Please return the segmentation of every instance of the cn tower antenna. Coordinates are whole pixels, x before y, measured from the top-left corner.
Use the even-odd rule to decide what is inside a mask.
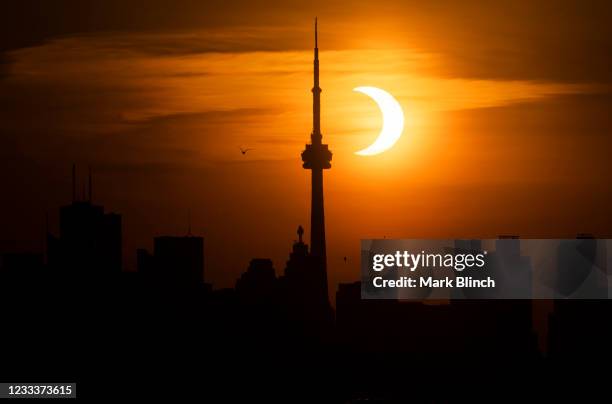
[[[315,48],[318,48],[318,36],[317,21],[317,17],[315,17]]]

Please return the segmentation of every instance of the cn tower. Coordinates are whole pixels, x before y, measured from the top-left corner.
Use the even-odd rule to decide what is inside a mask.
[[[325,292],[327,292],[326,244],[325,233],[324,205],[323,190],[323,170],[331,168],[332,153],[328,150],[328,145],[322,143],[322,136],[320,128],[320,95],[322,90],[319,86],[319,62],[318,53],[317,20],[315,19],[314,75],[314,84],[312,89],[313,99],[313,126],[311,136],[311,144],[306,144],[306,148],[301,154],[303,164],[303,168],[311,170],[312,174],[311,207],[311,256],[316,257],[321,267],[322,271]]]

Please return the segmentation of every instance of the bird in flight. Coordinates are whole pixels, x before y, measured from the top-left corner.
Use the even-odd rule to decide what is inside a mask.
[[[244,148],[240,147],[240,152],[241,150],[242,155],[246,155],[247,152],[255,149],[250,148],[242,149]]]

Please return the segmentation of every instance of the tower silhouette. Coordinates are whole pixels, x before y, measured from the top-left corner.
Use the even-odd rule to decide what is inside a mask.
[[[303,168],[311,170],[312,174],[311,207],[311,256],[316,257],[321,273],[321,280],[324,284],[322,287],[327,295],[326,245],[325,236],[324,206],[323,191],[323,170],[331,168],[331,162],[332,154],[329,150],[327,145],[322,143],[322,136],[320,128],[320,97],[321,89],[319,86],[319,69],[317,27],[317,19],[315,19],[314,75],[314,84],[312,89],[313,97],[313,127],[311,135],[311,144],[306,144],[306,148],[301,155],[303,163]]]

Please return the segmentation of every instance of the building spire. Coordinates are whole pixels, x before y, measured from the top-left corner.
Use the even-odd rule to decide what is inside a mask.
[[[320,94],[322,90],[319,85],[319,72],[318,37],[318,22],[316,17],[315,19],[315,37],[314,58],[313,81],[314,81],[312,90],[313,96],[313,130],[311,138],[313,144],[320,144],[322,136],[320,130]]]
[[[317,21],[317,17],[315,17],[315,49],[318,49],[318,38]]]

